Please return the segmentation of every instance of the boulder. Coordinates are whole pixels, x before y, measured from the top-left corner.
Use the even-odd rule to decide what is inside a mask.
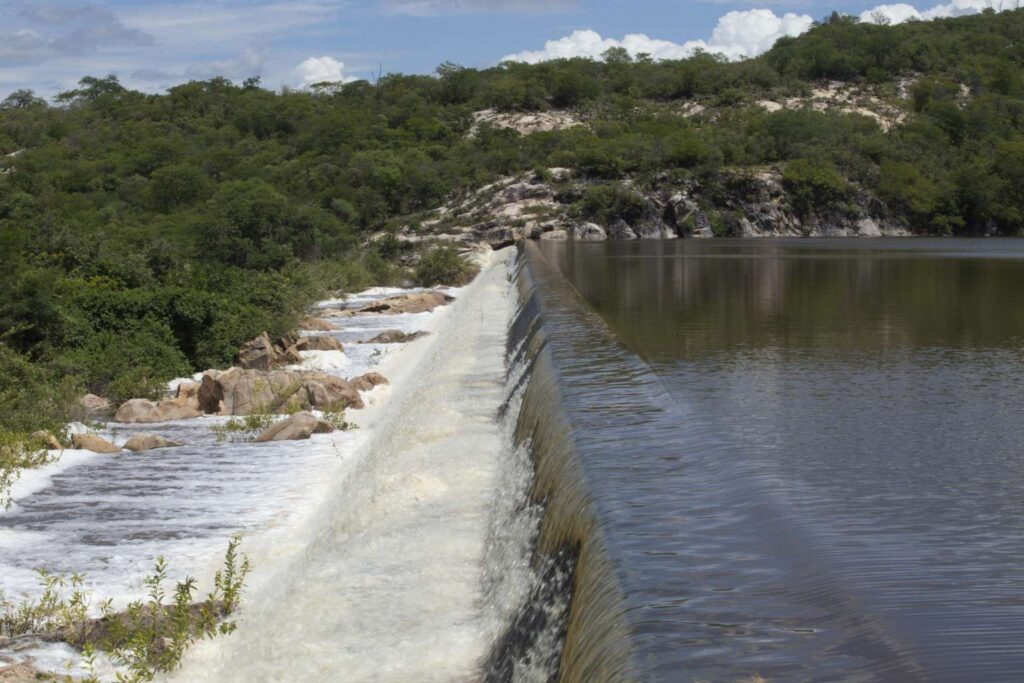
[[[141,433],[133,436],[124,444],[123,448],[135,452],[139,452],[162,448],[183,446],[183,443],[171,440],[155,434],[145,433]]]
[[[638,239],[637,235],[627,223],[623,219],[618,219],[609,226],[607,233],[609,238],[614,239],[630,239],[628,240]]]
[[[72,446],[77,449],[83,449],[98,453],[117,453],[123,450],[108,441],[94,434],[77,434],[72,436]]]
[[[202,413],[198,408],[198,397],[190,404],[186,398],[180,403],[179,399],[165,400],[156,403],[146,399],[131,399],[121,405],[114,417],[115,421],[125,423],[147,423],[199,417]]]
[[[191,408],[199,412],[198,391],[199,393],[200,383],[190,381],[179,384],[174,398],[169,400],[174,404]]]
[[[242,345],[235,357],[235,363],[245,369],[270,370],[277,362],[277,353],[267,333],[263,332],[262,334]]]
[[[594,223],[585,223],[576,227],[574,231],[575,237],[580,240],[589,241],[601,241],[607,239],[607,235],[604,229],[600,226]]]
[[[63,447],[57,438],[51,433],[45,430],[40,430],[33,432],[29,437],[43,444],[50,450],[61,450]]]
[[[89,393],[77,399],[81,407],[85,409],[86,417],[93,417],[107,415],[111,412],[111,405],[108,400],[94,394]]]
[[[421,292],[415,292],[398,295],[373,302],[357,309],[351,309],[344,312],[346,316],[375,313],[391,315],[395,314],[428,312],[439,306],[446,305],[454,301],[454,297],[436,290]]]
[[[361,343],[389,344],[396,343],[406,343],[430,334],[425,331],[419,331],[411,333],[407,333],[396,329],[392,329],[384,331]]]
[[[343,410],[348,408],[359,409],[365,406],[359,394],[359,388],[351,381],[324,373],[310,373],[303,381],[300,394],[300,404],[307,409],[314,408],[326,411],[332,411]]]
[[[273,424],[259,435],[254,441],[261,442],[308,439],[313,433],[329,433],[334,431],[333,426],[307,412],[300,412]]]
[[[321,317],[308,317],[300,320],[299,325],[300,329],[312,331],[333,331],[339,329],[338,327],[329,321]]]
[[[353,386],[360,391],[367,391],[378,385],[390,383],[385,377],[375,372],[369,372],[349,380]]]
[[[314,336],[304,337],[306,350],[317,351],[343,351],[343,345],[335,338],[328,335],[318,335]]]
[[[297,371],[279,370],[264,372],[233,367],[225,371],[210,370],[203,374],[198,394],[198,405],[202,411],[209,414],[232,415],[244,415],[263,412],[275,412],[287,406],[302,386],[303,374]]]

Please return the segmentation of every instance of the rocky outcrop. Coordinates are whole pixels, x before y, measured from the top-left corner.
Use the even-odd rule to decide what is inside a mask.
[[[48,450],[61,450],[63,447],[59,440],[51,433],[45,430],[39,430],[31,433],[30,438],[41,444],[45,445]]]
[[[256,437],[255,442],[261,442],[308,439],[313,434],[329,433],[334,431],[333,425],[307,412],[300,412],[273,424]]]
[[[307,349],[307,338],[296,335],[287,335],[272,341],[267,333],[262,334],[244,344],[239,350],[235,358],[235,364],[243,369],[268,370],[281,366],[301,363],[300,351]]]
[[[180,395],[181,390],[179,387],[179,398],[155,402],[145,399],[132,399],[122,404],[114,416],[115,422],[130,423],[149,423],[198,417],[202,414],[198,407],[198,391],[194,397]]]
[[[123,448],[135,452],[141,452],[155,449],[184,446],[183,443],[168,439],[159,435],[147,433],[141,433],[133,436],[124,444]]]
[[[849,197],[833,206],[803,212],[797,211],[783,182],[782,167],[767,167],[758,169],[724,170],[698,177],[679,178],[678,174],[665,174],[640,186],[626,177],[617,183],[628,208],[617,216],[613,210],[602,211],[600,218],[582,218],[582,201],[599,181],[574,180],[564,169],[549,169],[547,173],[518,176],[494,183],[437,210],[434,218],[422,221],[416,231],[408,229],[398,232],[398,239],[412,242],[434,239],[477,247],[484,245],[496,250],[524,239],[558,240],[669,239],[684,237],[859,236],[901,236],[910,234],[900,221],[891,216],[883,202],[851,183]]]
[[[437,290],[414,292],[398,295],[373,302],[359,308],[344,311],[342,315],[349,316],[372,314],[394,315],[396,314],[429,312],[440,306],[446,305],[454,301],[454,297]]]
[[[314,351],[343,351],[343,345],[334,337],[327,335],[318,335],[303,337],[305,344],[305,350]]]
[[[72,436],[72,446],[77,449],[81,449],[91,451],[97,453],[118,453],[122,450],[110,442],[94,434],[85,433],[87,434],[76,434]]]
[[[525,113],[515,112],[501,112],[495,109],[488,109],[474,112],[473,125],[470,131],[470,136],[476,135],[482,125],[487,125],[514,130],[523,135],[528,135],[533,133],[560,130],[582,125],[582,122],[574,112],[554,110],[550,111]]]
[[[408,333],[395,329],[386,330],[360,343],[385,344],[393,344],[410,342],[429,334],[427,331],[420,331]]]
[[[223,371],[211,370],[204,373],[198,397],[200,407],[206,413],[224,415],[244,415],[256,413],[277,413],[295,409],[308,409],[335,410],[364,407],[357,388],[352,381],[324,373],[284,370],[265,372],[236,368]]]

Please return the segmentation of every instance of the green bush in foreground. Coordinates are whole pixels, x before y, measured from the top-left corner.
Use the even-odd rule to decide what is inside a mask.
[[[39,581],[43,592],[38,599],[26,598],[19,602],[12,601],[0,590],[0,636],[12,638],[25,635],[44,635],[64,641],[82,650],[85,667],[92,671],[97,652],[102,652],[127,672],[117,674],[119,683],[137,683],[153,680],[158,673],[174,671],[178,667],[185,652],[196,640],[230,634],[235,630],[235,622],[227,619],[237,608],[250,566],[248,558],[238,553],[239,538],[235,537],[228,544],[222,569],[215,574],[213,590],[201,602],[194,602],[197,581],[189,577],[177,583],[170,601],[163,587],[167,580],[167,562],[161,557],[156,560],[154,572],[143,580],[148,590],[148,600],[132,602],[123,612],[114,612],[108,600],[100,605],[102,616],[96,620],[88,617],[92,594],[84,589],[85,579],[80,574],[62,575],[39,570]],[[79,683],[98,683],[98,678],[91,674]]]

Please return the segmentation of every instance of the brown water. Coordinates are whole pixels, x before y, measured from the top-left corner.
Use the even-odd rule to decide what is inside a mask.
[[[736,680],[757,673],[771,680],[1024,681],[1024,242],[1008,240],[679,241],[544,243],[540,249],[622,342],[622,354],[597,353],[581,322],[567,314],[549,321],[548,331],[588,482],[627,605],[640,677],[663,681]]]

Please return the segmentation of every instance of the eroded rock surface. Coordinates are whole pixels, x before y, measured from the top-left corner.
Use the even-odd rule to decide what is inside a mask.
[[[417,331],[412,333],[408,333],[395,329],[386,330],[361,343],[387,344],[406,343],[430,334],[425,331]]]
[[[149,423],[198,417],[202,414],[196,406],[197,402],[188,397],[179,398],[155,402],[145,399],[132,399],[122,404],[114,416],[115,421],[125,423]]]

